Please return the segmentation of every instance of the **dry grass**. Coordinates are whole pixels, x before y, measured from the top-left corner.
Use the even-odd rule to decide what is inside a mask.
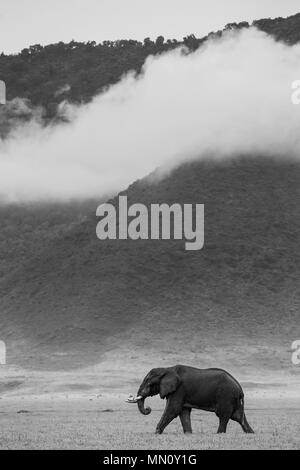
[[[79,399],[35,399],[21,400],[1,399],[1,416],[0,449],[171,449],[298,449],[300,445],[300,409],[291,404],[294,408],[288,408],[288,403],[284,401],[285,408],[273,408],[266,400],[264,408],[252,408],[247,411],[248,420],[256,431],[255,435],[245,435],[237,423],[229,422],[227,435],[216,435],[217,419],[214,414],[194,410],[192,419],[194,434],[190,436],[183,435],[178,419],[170,424],[162,436],[154,435],[155,426],[160,417],[163,404],[161,402],[160,409],[155,409],[147,418],[140,415],[135,406],[122,404],[118,399],[111,400],[83,398]],[[261,406],[261,401],[257,401],[257,406]]]

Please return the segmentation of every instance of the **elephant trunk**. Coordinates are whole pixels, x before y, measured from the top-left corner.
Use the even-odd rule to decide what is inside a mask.
[[[146,407],[145,409],[144,405],[145,397],[139,397],[137,401],[139,411],[144,415],[147,415],[151,413],[151,409],[150,407]]]

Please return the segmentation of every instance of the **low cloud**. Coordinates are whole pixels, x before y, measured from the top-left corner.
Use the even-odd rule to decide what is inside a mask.
[[[60,96],[60,95],[68,93],[71,89],[71,86],[69,84],[65,84],[65,85],[59,88],[54,94],[55,97]]]
[[[90,104],[78,107],[64,103],[61,111],[69,117],[72,123],[43,128],[36,119],[19,128],[6,139],[0,142],[0,198],[4,201],[65,200],[72,198],[98,197],[119,191],[135,180],[144,176],[159,166],[171,167],[182,161],[210,156],[214,158],[226,158],[239,154],[258,154],[284,158],[289,156],[299,158],[300,152],[300,106],[291,105],[292,81],[300,78],[300,46],[287,46],[274,40],[256,29],[251,28],[240,32],[229,32],[221,39],[212,39],[196,52],[189,54],[181,49],[148,59],[140,76],[129,74],[106,92],[94,98]]]

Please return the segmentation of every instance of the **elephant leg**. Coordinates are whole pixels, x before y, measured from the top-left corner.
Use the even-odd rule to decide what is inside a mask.
[[[167,425],[175,418],[179,415],[182,409],[182,405],[170,399],[167,399],[167,403],[163,414],[156,428],[156,434],[161,434],[164,430]]]
[[[184,433],[192,433],[191,420],[191,408],[183,408],[179,415],[183,429]]]
[[[217,433],[226,433],[227,425],[230,418],[232,417],[234,410],[231,400],[222,400],[217,404],[216,411],[216,415],[218,416],[219,420],[219,425]]]
[[[217,433],[226,433],[227,425],[230,418],[227,416],[223,416],[219,417],[219,425]]]

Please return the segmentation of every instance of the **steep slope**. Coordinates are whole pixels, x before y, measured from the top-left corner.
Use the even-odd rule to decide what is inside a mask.
[[[284,370],[288,374],[291,370],[289,346],[299,335],[299,307],[300,227],[299,200],[300,164],[292,161],[245,157],[227,162],[194,162],[180,166],[162,179],[151,176],[133,184],[126,191],[129,203],[138,202],[148,205],[156,202],[205,203],[205,245],[202,251],[186,252],[183,241],[127,240],[98,241],[95,234],[97,201],[90,202],[88,210],[74,212],[74,219],[71,223],[71,205],[64,227],[53,211],[49,212],[47,229],[35,233],[35,244],[28,244],[28,250],[18,251],[19,233],[10,228],[11,237],[0,247],[9,269],[2,270],[0,285],[1,336],[7,341],[9,362],[36,368],[69,368],[101,362],[108,352],[115,355],[123,368],[135,356],[152,366],[162,360],[186,362],[200,361],[204,364],[268,371]],[[6,223],[12,224],[11,218],[1,216],[2,232],[7,230]],[[36,219],[36,230],[40,224],[41,213]]]

